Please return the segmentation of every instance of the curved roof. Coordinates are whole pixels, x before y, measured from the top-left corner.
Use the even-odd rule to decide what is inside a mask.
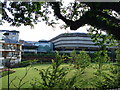
[[[77,37],[75,36],[80,37],[87,37],[91,36],[86,33],[64,33],[62,34],[61,34],[51,39],[50,41],[57,39],[61,37]]]

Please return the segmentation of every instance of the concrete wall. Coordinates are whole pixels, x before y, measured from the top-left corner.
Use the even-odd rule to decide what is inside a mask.
[[[98,50],[99,48],[99,46],[95,45],[94,41],[93,43],[91,37],[88,35],[84,33],[69,33],[71,34],[67,33],[69,34],[63,34],[59,35],[56,37],[50,40],[53,44],[54,46],[54,50],[57,50],[61,52],[69,52],[75,49],[76,50],[85,50],[90,52],[90,50],[92,54],[93,52]],[[114,46],[112,47],[106,47],[109,49],[113,49],[117,47]]]

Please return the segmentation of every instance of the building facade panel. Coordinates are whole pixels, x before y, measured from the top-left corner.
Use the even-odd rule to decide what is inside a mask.
[[[54,48],[54,50],[57,50],[61,52],[69,52],[73,50],[77,50],[75,51],[79,50],[77,51],[84,50],[88,52],[91,53],[95,52],[99,50],[99,46],[95,45],[94,41],[93,43],[91,37],[89,37],[91,36],[85,33],[64,33],[66,34],[61,34],[50,40],[53,44]],[[117,46],[113,46],[111,47],[107,47],[108,50],[113,49],[117,48],[115,47]]]
[[[71,36],[72,37],[68,36],[70,37],[65,37],[63,36],[62,38],[62,36],[58,38],[52,40],[53,43],[58,42],[64,40],[64,41],[75,40],[87,41],[91,41],[91,38],[89,37],[81,37],[73,36],[75,37]]]
[[[94,45],[96,43],[89,41],[83,41],[77,40],[71,41],[73,40],[70,40],[66,41],[60,41],[54,44],[54,45],[65,44],[83,44],[84,45],[85,44],[90,45]]]
[[[22,45],[18,43],[19,39],[19,31],[14,31],[16,30],[11,31],[7,30],[0,30],[0,55],[1,53],[0,58],[0,62],[3,62],[1,63],[0,64],[0,66],[6,65],[4,64],[7,63],[9,60],[10,64],[14,64],[20,62],[21,60],[21,55]]]

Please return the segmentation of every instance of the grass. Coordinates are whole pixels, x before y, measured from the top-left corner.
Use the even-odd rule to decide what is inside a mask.
[[[40,77],[39,72],[38,72],[33,68],[44,69],[45,69],[51,65],[49,64],[38,64],[34,65],[30,68],[31,67],[29,66],[27,67],[28,69],[29,67],[30,69],[28,73],[26,77],[24,78],[22,82],[28,82],[21,87],[24,88],[32,88],[32,85],[31,87],[30,82],[33,82],[32,78],[33,79],[38,79],[36,80],[41,81]],[[26,72],[26,67],[25,67],[21,68],[14,68],[13,70],[17,71],[16,72],[12,74],[10,74],[10,81],[13,80],[17,75],[18,78],[17,78],[12,82],[15,83],[10,85],[10,88],[15,88],[15,86],[13,85],[15,84],[17,86],[19,85],[19,81],[18,77],[19,78],[22,78],[24,76],[25,72]],[[85,70],[86,77],[85,75],[84,77],[85,79],[89,79],[93,77],[94,74],[93,73],[97,70],[93,67],[96,67],[96,64],[93,64]],[[2,79],[2,88],[7,88],[8,86],[8,76],[5,76],[1,78],[0,79]],[[69,78],[73,75],[74,75],[74,70],[71,70],[66,77]],[[62,67],[69,67],[69,64],[62,64]],[[104,68],[107,68],[109,65],[108,66],[104,66]]]
[[[30,82],[33,80],[31,79],[38,78],[39,77],[39,73],[38,72],[34,70],[34,68],[43,69],[47,68],[47,67],[51,65],[47,64],[44,64],[42,65],[33,65],[31,68],[30,67],[30,66],[27,67],[28,69],[29,67],[30,69],[28,73],[27,75],[23,80],[23,82],[27,82],[23,87],[21,88],[30,88],[31,87],[29,83]],[[10,75],[10,81],[13,80],[16,76],[20,78],[22,78],[24,76],[25,72],[26,72],[26,67],[23,67],[25,68],[18,68],[12,69],[16,71],[15,73],[11,74]],[[8,76],[4,76],[3,78],[2,76],[2,88],[7,88],[8,86]],[[16,80],[13,81],[14,84],[17,85],[19,84],[19,80],[17,77]],[[11,83],[10,88],[15,88],[13,84],[12,85]],[[30,81],[28,82],[26,81]]]

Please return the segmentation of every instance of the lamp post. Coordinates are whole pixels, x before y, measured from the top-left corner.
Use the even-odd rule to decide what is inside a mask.
[[[10,58],[8,61],[8,90],[9,90],[9,72],[10,62]],[[10,33],[5,33],[3,34],[7,40],[8,39],[10,39],[8,38],[9,34]],[[8,40],[8,44],[10,44],[9,40]]]

